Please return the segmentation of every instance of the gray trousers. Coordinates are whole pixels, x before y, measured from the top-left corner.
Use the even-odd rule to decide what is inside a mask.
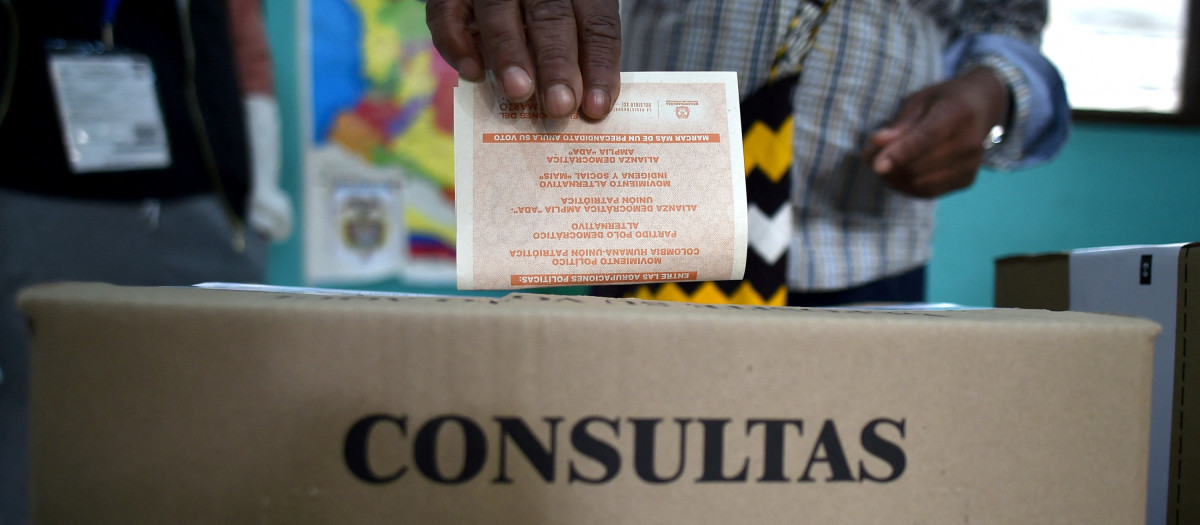
[[[232,228],[216,196],[200,196],[170,201],[108,202],[55,198],[0,190],[0,525],[24,524],[29,520],[29,398],[30,360],[25,322],[16,308],[15,297],[19,290],[32,284],[55,281],[94,281],[125,285],[188,285],[206,281],[261,283],[265,273],[267,243],[258,235],[247,231],[245,251],[238,253],[232,249]]]

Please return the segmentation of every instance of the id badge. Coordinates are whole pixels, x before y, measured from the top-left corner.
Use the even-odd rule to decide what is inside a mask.
[[[155,86],[156,79],[151,60],[144,55],[122,51],[96,51],[94,46],[48,50],[48,68],[62,130],[66,154],[71,171],[77,174],[162,168],[171,165],[168,138]]]

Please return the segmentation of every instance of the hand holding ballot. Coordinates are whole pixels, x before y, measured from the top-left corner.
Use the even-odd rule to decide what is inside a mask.
[[[731,72],[677,73],[623,73],[624,95],[609,117],[601,121],[543,118],[544,110],[535,103],[510,101],[475,83],[463,83],[455,89],[455,166],[458,288],[463,289],[493,289],[741,279],[746,264],[747,206],[736,79]]]
[[[613,293],[656,299],[823,306],[860,302],[923,302],[937,205],[931,199],[971,186],[981,166],[1008,170],[1038,165],[1054,158],[1069,136],[1070,112],[1060,74],[1039,49],[1047,0],[931,1],[912,6],[887,0],[686,0],[507,0],[428,0],[427,21],[436,47],[465,80],[495,79],[487,89],[514,106],[489,108],[483,99],[467,112],[485,128],[463,137],[456,121],[456,176],[469,149],[477,183],[472,198],[474,231],[466,233],[460,211],[458,236],[480,246],[513,246],[499,253],[458,253],[460,286],[513,286],[513,276],[577,276],[583,268],[562,264],[593,260],[591,245],[563,258],[559,247],[518,247],[491,234],[502,223],[540,225],[562,207],[598,205],[591,201],[573,205],[571,199],[650,199],[668,215],[675,204],[698,205],[693,223],[728,215],[728,209],[698,198],[623,191],[586,192],[580,187],[529,187],[528,183],[605,182],[588,176],[665,172],[670,184],[695,183],[686,163],[702,145],[645,141],[645,137],[715,133],[699,129],[704,118],[685,102],[718,99],[676,84],[669,97],[620,84],[618,70],[735,73],[738,96],[725,107],[738,106],[745,138],[743,162],[731,167],[744,182],[749,221],[745,278],[701,277],[695,282],[640,285]],[[560,227],[524,233],[571,237],[580,225],[605,225],[604,235],[622,233],[607,223],[649,224],[631,217],[584,217]],[[586,274],[657,280],[689,271],[642,271],[592,267]],[[484,137],[523,126],[515,135],[557,136],[553,141],[488,143]],[[620,165],[625,157],[669,157],[674,167]],[[497,263],[547,259],[554,268],[500,268]],[[554,158],[612,157],[607,164],[555,164]],[[581,141],[580,135],[619,135],[622,125],[636,130],[614,141]],[[708,145],[704,155],[725,156],[716,145],[739,136],[732,133]],[[692,110],[688,124],[661,109]],[[1008,131],[1001,143],[989,132],[999,123]],[[490,156],[499,154],[517,166],[491,165]],[[612,126],[586,130],[578,124],[615,121]],[[641,114],[626,103],[650,105],[654,112]],[[480,188],[511,188],[510,196]],[[610,155],[601,152],[633,149],[633,154]],[[456,182],[459,197],[473,190]],[[685,132],[665,129],[678,126],[697,127]]]
[[[486,71],[493,71],[498,87],[505,97],[515,102],[524,102],[536,97],[551,118],[563,118],[579,112],[588,117],[600,120],[609,114],[620,90],[621,26],[617,0],[546,0],[535,3],[526,0],[428,0],[427,21],[434,44],[443,57],[467,80],[482,81]]]

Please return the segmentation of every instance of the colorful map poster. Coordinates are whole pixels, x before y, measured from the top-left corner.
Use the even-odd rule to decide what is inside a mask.
[[[394,278],[418,286],[453,286],[455,275],[453,92],[458,77],[433,48],[425,21],[425,3],[412,0],[308,0],[308,12],[301,11],[308,47],[303,56],[309,69],[303,82],[307,121],[304,178],[304,241],[305,276],[309,284],[364,283]]]

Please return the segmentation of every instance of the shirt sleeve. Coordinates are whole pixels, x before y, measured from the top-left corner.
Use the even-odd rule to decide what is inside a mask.
[[[1040,52],[1041,37],[1047,14],[1047,0],[977,0],[965,2],[956,35],[945,52],[947,70],[957,74],[979,66],[989,67],[996,71],[1009,87],[1012,98],[1004,142],[986,152],[984,160],[986,166],[1007,170],[1031,167],[1048,162],[1062,149],[1068,138],[1071,124],[1070,107],[1061,75],[1053,63]]]

